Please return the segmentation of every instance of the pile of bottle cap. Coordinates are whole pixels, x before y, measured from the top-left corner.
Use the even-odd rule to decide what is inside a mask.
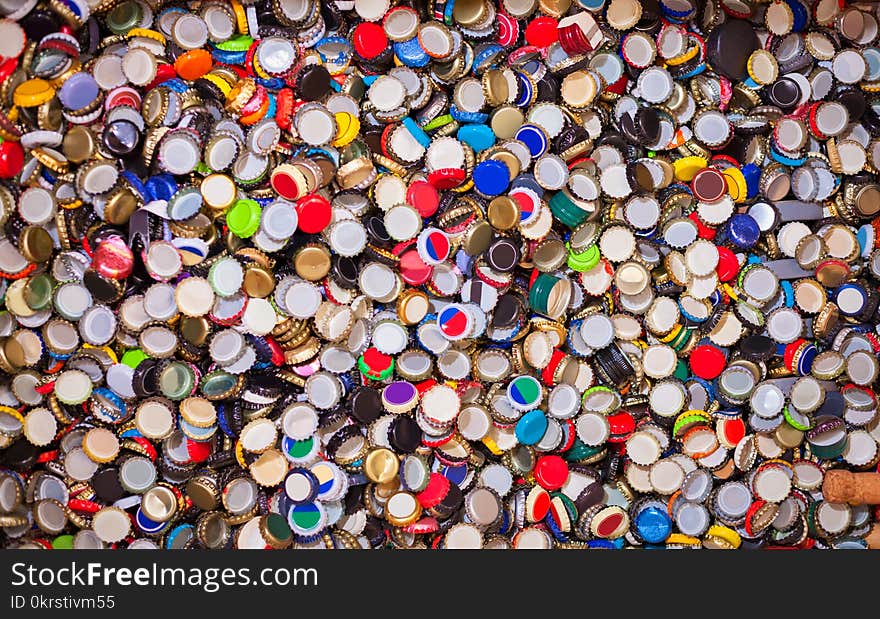
[[[880,346],[880,10],[876,4],[812,0],[0,0],[0,333],[0,527],[8,547],[83,548],[624,548],[868,547],[877,512],[822,499],[825,470],[875,471],[880,461],[877,385]]]

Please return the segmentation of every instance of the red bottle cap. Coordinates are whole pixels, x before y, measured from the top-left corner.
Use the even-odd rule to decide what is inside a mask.
[[[24,158],[24,152],[19,142],[5,141],[0,146],[0,178],[12,178],[19,174],[23,168]]]
[[[439,206],[439,194],[435,186],[428,182],[423,180],[418,180],[411,183],[407,189],[406,198],[407,203],[415,208],[423,218],[429,218],[435,214]]]
[[[0,65],[0,81],[4,81],[17,69],[18,65],[18,58],[6,58]]]
[[[554,455],[543,456],[537,460],[534,469],[534,476],[539,485],[548,490],[556,490],[562,487],[568,478],[569,472],[568,464],[562,457]]]
[[[451,482],[443,475],[434,471],[430,475],[428,484],[424,490],[415,496],[423,508],[429,509],[439,504],[448,494]]]
[[[210,456],[212,451],[211,447],[212,443],[211,441],[194,441],[187,439],[187,450],[192,462],[201,462],[205,460]]]
[[[430,279],[433,273],[433,267],[425,263],[421,258],[416,249],[411,249],[404,252],[400,257],[399,268],[402,279],[409,285],[416,286],[423,284]]]
[[[703,239],[710,240],[714,240],[717,232],[715,229],[705,225],[699,218],[696,212],[692,212],[689,216],[690,219],[696,223],[698,230],[698,236]]]
[[[739,262],[735,254],[729,248],[722,246],[718,246],[719,261],[716,269],[717,275],[720,281],[725,282],[731,281],[736,278],[740,267]]]
[[[717,425],[717,429],[726,444],[736,446],[744,437],[747,429],[744,421],[740,418],[734,419],[725,419],[720,421]]]
[[[388,47],[388,40],[383,28],[378,24],[371,22],[361,22],[354,30],[351,39],[355,52],[364,59],[370,60],[375,58],[382,54]]]
[[[558,34],[557,30],[558,22],[554,17],[544,16],[532,20],[525,30],[525,39],[531,45],[539,47],[547,47],[558,40]]]
[[[625,441],[635,429],[635,421],[631,414],[622,410],[621,412],[609,416],[608,419],[611,435],[610,434],[609,442],[619,443]]]
[[[296,204],[296,209],[298,216],[298,225],[299,229],[308,234],[316,234],[321,232],[329,225],[332,214],[331,204],[322,196],[315,194],[310,194],[300,199]]]
[[[794,358],[799,348],[807,343],[802,337],[785,346],[783,356],[783,360],[786,367],[791,371],[795,370]]]
[[[149,90],[169,80],[177,77],[178,75],[173,65],[166,63],[162,63],[157,66],[156,76],[152,82],[148,84],[145,90]]]
[[[717,378],[725,368],[726,364],[726,357],[723,351],[712,345],[699,345],[690,353],[690,366],[693,374],[706,380],[711,380]]]
[[[428,175],[428,182],[436,188],[441,190],[450,189],[458,186],[465,180],[466,176],[465,170],[457,168],[445,168],[430,172]]]

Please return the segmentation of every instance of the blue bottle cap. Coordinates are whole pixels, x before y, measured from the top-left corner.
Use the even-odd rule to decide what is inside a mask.
[[[163,173],[150,177],[145,183],[146,197],[148,201],[159,200],[168,200],[178,191],[178,185],[173,176],[167,173]]]
[[[425,148],[429,147],[431,143],[430,137],[425,132],[412,118],[407,117],[402,120],[402,123],[416,141]]]
[[[509,169],[503,162],[495,160],[487,160],[476,165],[473,171],[473,180],[477,191],[487,196],[497,196],[501,194],[508,188],[510,181],[510,173]]]
[[[484,124],[465,124],[457,131],[457,138],[461,141],[467,143],[476,153],[487,149],[495,144],[496,137],[491,128]]]
[[[415,37],[407,41],[394,43],[394,52],[399,61],[408,67],[423,67],[429,64],[431,59],[419,43],[418,38]]]
[[[835,302],[838,306],[840,313],[850,317],[855,316],[862,312],[868,300],[867,292],[865,291],[864,287],[856,283],[846,283],[837,288],[834,294],[834,298]]]
[[[540,198],[544,197],[545,190],[540,186],[532,173],[522,173],[512,180],[510,188],[511,190],[523,187],[527,188],[535,192]]]
[[[517,131],[514,137],[526,144],[529,149],[532,158],[538,158],[548,150],[549,142],[546,132],[538,126],[533,124],[523,124]]]
[[[671,532],[672,525],[671,520],[666,512],[654,506],[649,506],[639,511],[635,518],[635,522],[636,528],[640,536],[649,544],[656,544],[664,542]]]
[[[532,410],[522,416],[517,423],[515,427],[515,434],[520,443],[526,445],[532,445],[537,443],[542,438],[548,427],[548,421],[542,410]]]
[[[758,242],[761,232],[756,220],[748,214],[739,213],[732,216],[727,224],[727,237],[736,247],[744,249],[752,247]]]

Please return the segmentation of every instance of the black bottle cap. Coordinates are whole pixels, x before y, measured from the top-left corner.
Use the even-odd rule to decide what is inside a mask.
[[[489,265],[495,270],[501,272],[509,272],[513,270],[519,262],[521,258],[520,251],[516,244],[509,239],[502,237],[493,242],[486,252],[486,259]]]
[[[391,424],[388,434],[389,442],[396,451],[400,453],[412,453],[421,444],[422,432],[415,420],[411,417],[397,416]]]
[[[327,69],[323,65],[313,64],[304,67],[298,76],[297,83],[297,92],[300,97],[307,101],[314,101],[319,100],[332,91],[330,85],[331,77]]]
[[[744,357],[753,361],[767,361],[775,354],[776,346],[770,338],[760,335],[752,335],[743,339],[740,343],[740,350]]]
[[[814,413],[814,417],[825,415],[828,415],[838,417],[842,417],[846,406],[843,396],[838,391],[828,391],[824,401],[818,410]]]
[[[754,51],[760,48],[760,42],[753,27],[749,22],[739,19],[731,19],[713,29],[706,43],[706,52],[708,62],[715,71],[732,80],[743,81],[748,78],[747,67],[748,59]]]
[[[108,151],[117,156],[124,156],[129,154],[137,148],[141,136],[136,125],[128,120],[117,120],[106,125],[103,130],[102,135],[103,144]]]
[[[782,77],[772,84],[767,92],[767,96],[770,103],[784,109],[790,108],[794,107],[801,98],[801,92],[797,82],[787,77]]]
[[[602,485],[596,481],[586,486],[580,493],[575,501],[575,505],[579,513],[582,513],[591,507],[597,505],[603,501],[604,495],[604,491]]]
[[[358,263],[354,258],[336,255],[333,259],[332,265],[331,276],[335,283],[344,288],[355,288],[358,283]]]
[[[5,465],[16,470],[28,470],[35,464],[38,456],[37,448],[24,438],[19,438],[0,453],[0,458]]]
[[[375,245],[383,245],[391,242],[391,238],[385,227],[383,219],[380,217],[375,215],[371,215],[364,220],[364,225],[370,242]]]
[[[382,414],[383,408],[379,392],[369,387],[364,387],[357,390],[350,398],[351,416],[358,421],[364,424],[368,424],[375,420]]]
[[[867,108],[867,103],[864,94],[858,90],[853,88],[840,88],[833,93],[829,100],[834,100],[839,102],[847,108],[851,121],[855,122],[862,118]]]
[[[492,325],[498,328],[504,328],[512,326],[518,321],[521,309],[520,305],[516,298],[510,295],[505,294],[500,297],[494,309],[492,317]]]
[[[113,503],[124,497],[127,493],[120,483],[118,476],[118,470],[115,466],[99,470],[92,478],[90,483],[98,499],[106,503]]]
[[[139,397],[146,397],[155,394],[157,390],[157,368],[158,362],[154,359],[145,359],[138,364],[133,373],[132,378],[132,388]]]

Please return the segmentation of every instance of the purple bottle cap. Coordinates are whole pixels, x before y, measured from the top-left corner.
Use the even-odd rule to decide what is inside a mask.
[[[78,110],[84,108],[93,102],[99,95],[99,86],[90,73],[76,73],[63,83],[58,93],[59,99],[64,107],[71,110]]]
[[[394,408],[401,409],[405,412],[414,406],[418,399],[418,392],[412,383],[405,381],[397,381],[388,385],[383,389],[382,396],[383,402],[386,408],[390,410]]]

